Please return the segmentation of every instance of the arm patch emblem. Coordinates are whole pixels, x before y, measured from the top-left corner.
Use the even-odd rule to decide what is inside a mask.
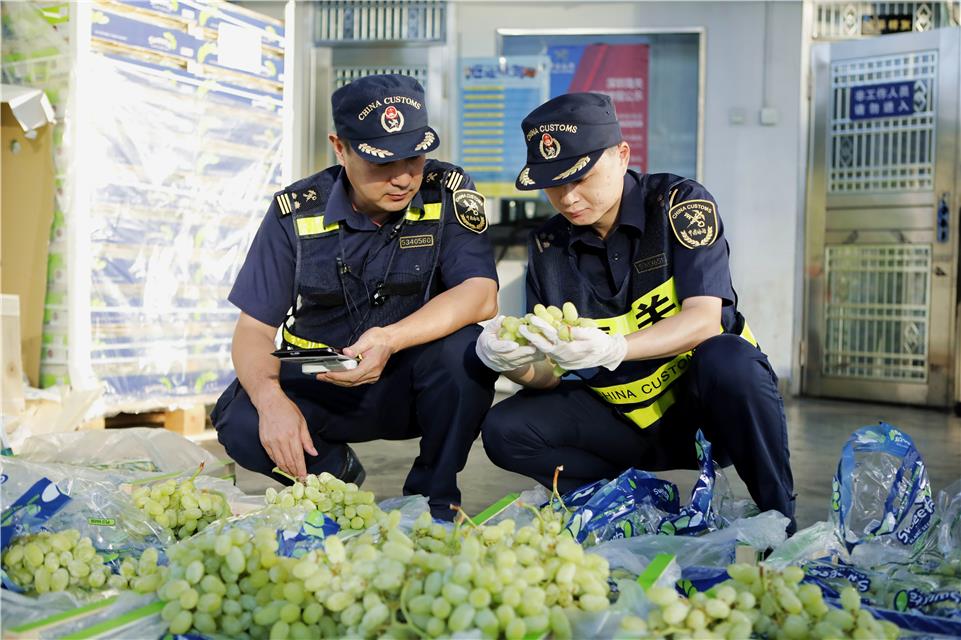
[[[488,223],[485,212],[485,197],[476,191],[465,189],[453,192],[454,214],[459,224],[471,231],[480,234],[487,229]]]
[[[668,217],[674,234],[678,241],[688,249],[695,249],[699,247],[711,245],[716,240],[718,228],[715,204],[709,200],[689,200],[672,206],[669,211]]]

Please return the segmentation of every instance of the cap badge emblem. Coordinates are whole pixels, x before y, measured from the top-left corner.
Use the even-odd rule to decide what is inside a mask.
[[[389,133],[394,133],[399,131],[403,128],[404,122],[404,116],[395,106],[391,105],[385,109],[381,117],[381,122],[383,129]]]
[[[547,133],[544,133],[541,138],[539,145],[539,150],[542,156],[547,160],[551,160],[558,157],[560,152],[560,144],[558,140]]]

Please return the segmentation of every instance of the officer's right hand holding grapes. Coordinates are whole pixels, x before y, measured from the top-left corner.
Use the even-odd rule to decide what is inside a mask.
[[[505,317],[504,315],[498,315],[485,326],[484,330],[478,338],[476,345],[476,353],[483,363],[490,369],[500,372],[513,371],[538,361],[544,360],[544,354],[533,346],[520,344],[514,340],[498,337]]]

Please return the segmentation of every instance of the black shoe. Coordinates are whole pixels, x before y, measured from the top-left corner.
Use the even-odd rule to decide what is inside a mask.
[[[347,454],[343,469],[339,475],[338,473],[338,478],[345,482],[351,482],[360,487],[363,483],[366,477],[365,471],[355,452],[349,446],[345,446]]]

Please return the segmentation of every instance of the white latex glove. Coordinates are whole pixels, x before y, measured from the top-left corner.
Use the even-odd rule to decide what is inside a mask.
[[[512,340],[499,339],[497,335],[500,330],[504,316],[500,315],[488,323],[476,341],[475,351],[480,360],[489,368],[498,372],[511,371],[525,365],[544,359],[544,354],[538,351],[535,347],[527,345],[523,346]]]
[[[621,364],[627,352],[627,342],[623,335],[615,334],[608,334],[598,328],[584,327],[575,327],[571,329],[571,341],[567,342],[559,339],[556,330],[547,322],[535,316],[529,321],[540,330],[540,335],[523,326],[519,330],[530,342],[562,368],[569,371],[598,367],[603,367],[611,371]]]

